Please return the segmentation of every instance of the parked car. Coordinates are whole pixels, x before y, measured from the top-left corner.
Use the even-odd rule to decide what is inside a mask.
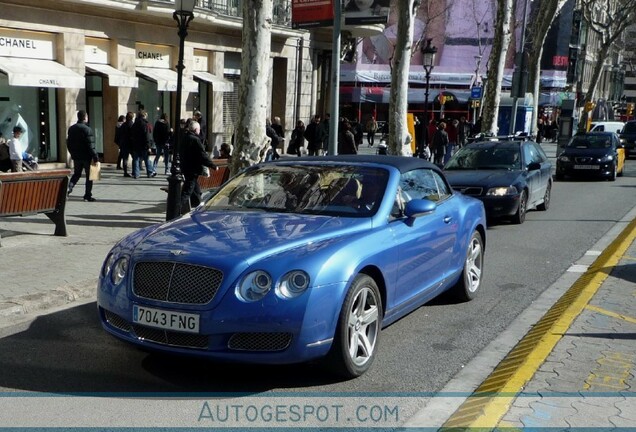
[[[580,176],[608,178],[611,182],[623,174],[625,158],[625,150],[624,145],[616,134],[611,132],[591,132],[589,133],[575,135],[558,156],[555,177],[560,180],[566,176]]]
[[[526,213],[529,209],[547,210],[550,204],[552,183],[552,165],[540,145],[532,141],[507,141],[490,140],[467,144],[451,157],[444,168],[445,174],[454,189],[479,199],[484,203],[487,215],[492,218],[510,217],[514,223],[520,224],[525,221]]]
[[[626,123],[618,121],[600,121],[591,123],[590,132],[613,132],[619,134],[623,129]]]
[[[234,361],[278,364],[302,362],[323,357],[343,376],[356,377],[368,370],[378,350],[380,330],[448,289],[461,301],[475,298],[481,286],[486,238],[486,218],[481,201],[453,192],[439,167],[417,158],[371,155],[289,159],[252,166],[225,183],[214,196],[188,214],[176,220],[141,229],[121,240],[107,255],[100,274],[97,297],[99,319],[107,332],[122,340],[156,351]]]
[[[636,120],[630,120],[626,122],[624,127],[622,131],[619,135],[620,140],[624,144],[625,152],[625,157],[628,158],[636,153]]]

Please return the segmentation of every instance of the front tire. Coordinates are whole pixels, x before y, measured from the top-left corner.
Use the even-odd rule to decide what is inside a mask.
[[[613,169],[611,174],[609,178],[609,181],[616,181],[617,175],[617,163],[615,162],[613,166]]]
[[[518,209],[516,213],[512,219],[515,224],[522,224],[525,220],[527,209],[527,193],[524,189],[521,193],[519,200],[519,204]]]
[[[551,188],[552,184],[549,180],[548,183],[546,187],[546,191],[544,197],[543,202],[537,206],[537,209],[541,211],[545,211],[549,209],[551,197]]]
[[[483,265],[484,249],[482,235],[476,230],[472,235],[468,245],[463,270],[460,279],[453,288],[453,294],[459,301],[469,301],[475,298],[480,287],[483,273]]]
[[[328,357],[329,366],[338,374],[346,378],[355,378],[365,373],[373,363],[379,340],[383,310],[382,302],[378,286],[373,278],[364,274],[360,274],[355,277],[344,301],[339,318],[333,345]]]

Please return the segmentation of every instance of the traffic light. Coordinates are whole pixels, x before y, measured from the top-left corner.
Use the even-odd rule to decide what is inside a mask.
[[[633,115],[634,107],[634,103],[628,103],[627,106],[626,110],[626,114],[627,116],[631,116]]]
[[[591,101],[587,101],[585,104],[585,111],[590,112],[588,111],[592,111],[595,107],[595,103]]]

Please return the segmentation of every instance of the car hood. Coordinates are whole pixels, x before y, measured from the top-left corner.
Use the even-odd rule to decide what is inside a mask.
[[[453,187],[458,186],[473,186],[488,187],[507,186],[515,184],[524,171],[517,170],[511,171],[505,170],[448,170],[444,172],[449,182]]]
[[[230,267],[242,261],[249,265],[265,257],[311,243],[315,243],[330,238],[368,229],[371,224],[367,219],[341,218],[322,216],[273,213],[212,211],[196,211],[182,218],[162,225],[142,240],[135,248],[135,256],[147,259],[161,259],[168,256],[171,260],[206,263],[212,260],[218,265]]]
[[[602,157],[608,154],[613,154],[614,150],[611,148],[581,148],[569,147],[564,149],[562,153],[558,156],[566,156],[581,157],[585,156],[590,157]]]

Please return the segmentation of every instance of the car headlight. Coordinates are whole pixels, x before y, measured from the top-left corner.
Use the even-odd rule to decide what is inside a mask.
[[[253,302],[261,300],[272,288],[272,278],[266,271],[258,271],[252,272],[246,275],[238,285],[236,292],[238,298],[244,301]]]
[[[513,186],[510,186],[506,187],[498,187],[489,189],[487,193],[488,196],[502,196],[515,195],[518,193],[516,188]]]
[[[102,277],[106,277],[110,272],[114,263],[116,258],[115,254],[110,253],[104,262],[102,269]]]
[[[570,162],[570,158],[571,157],[563,155],[565,156],[560,156],[558,159],[559,161],[564,162]]]
[[[279,291],[284,297],[291,298],[297,297],[308,289],[310,281],[309,275],[305,272],[300,270],[294,270],[284,275],[279,286]]]
[[[609,162],[615,159],[613,155],[606,155],[598,159],[599,162]]]
[[[111,280],[114,285],[119,285],[124,279],[127,273],[128,267],[129,262],[127,257],[118,258],[112,266],[112,269],[110,273],[111,277]]]

